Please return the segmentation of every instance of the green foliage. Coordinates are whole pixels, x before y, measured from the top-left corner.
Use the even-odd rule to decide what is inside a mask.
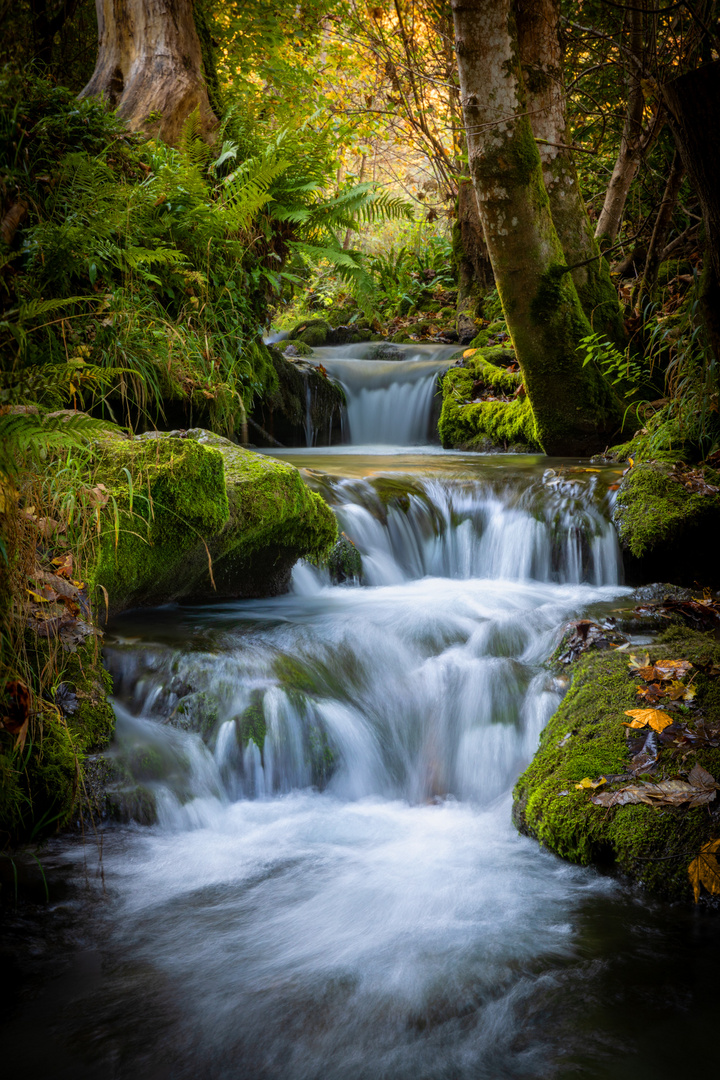
[[[577,352],[584,356],[583,366],[593,363],[613,385],[623,384],[626,388],[637,389],[646,378],[647,373],[645,364],[628,350],[623,354],[603,334],[593,333],[581,339]]]
[[[6,404],[68,405],[141,427],[204,425],[229,434],[240,427],[254,398],[275,391],[276,373],[257,343],[258,328],[266,322],[268,303],[294,287],[309,262],[322,256],[359,289],[370,287],[357,257],[343,250],[339,234],[362,223],[405,215],[406,204],[371,185],[348,183],[328,195],[328,183],[335,171],[333,139],[305,124],[278,130],[249,123],[230,108],[213,148],[201,141],[197,113],[188,118],[178,150],[130,135],[95,102],[77,102],[71,94],[39,78],[5,78],[0,113],[0,159],[6,163],[0,179],[11,203],[27,206],[26,220],[0,257],[0,349],[3,355],[0,392]]]

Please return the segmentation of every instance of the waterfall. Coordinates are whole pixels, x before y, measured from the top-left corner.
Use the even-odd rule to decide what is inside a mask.
[[[204,632],[213,647],[108,647],[108,662],[119,694],[118,745],[126,760],[136,754],[143,735],[137,723],[168,723],[173,731],[165,774],[155,780],[163,820],[186,821],[190,801],[260,797],[315,785],[348,799],[379,795],[417,801],[446,795],[485,802],[504,791],[521,761],[529,757],[541,728],[559,699],[545,675],[532,669],[550,650],[559,625],[590,600],[617,594],[621,568],[615,533],[602,511],[597,475],[559,485],[554,473],[517,483],[420,478],[326,479],[319,482],[363,560],[363,587],[332,588],[327,572],[304,564],[296,568],[292,596],[215,607]],[[176,772],[177,726],[194,731],[187,775]],[[256,631],[250,643],[246,632],[253,623]]]
[[[437,376],[448,367],[449,358],[456,350],[455,346],[417,345],[397,347],[397,359],[369,359],[377,345],[367,344],[316,349],[315,353],[329,374],[343,386],[347,401],[347,424],[344,437],[353,445],[378,445],[410,446],[425,444],[433,437],[433,406],[437,392]]]

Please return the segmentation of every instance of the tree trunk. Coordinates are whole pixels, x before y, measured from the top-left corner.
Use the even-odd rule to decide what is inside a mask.
[[[630,51],[635,60],[628,72],[628,103],[619,152],[606,192],[604,202],[595,231],[595,238],[605,240],[610,244],[614,243],[621,228],[627,196],[643,157],[649,149],[661,128],[662,124],[659,109],[652,117],[647,128],[643,128],[643,119],[645,104],[642,85],[645,18],[643,7],[644,0],[638,0],[637,5],[628,8],[631,31],[630,40]]]
[[[638,295],[638,305],[644,295],[652,296],[657,281],[658,271],[673,213],[675,209],[685,171],[680,154],[677,150],[674,155],[662,200],[655,222],[648,249]]]
[[[103,96],[107,104],[115,108],[132,129],[143,129],[174,145],[178,143],[184,122],[194,110],[198,109],[201,133],[207,137],[217,124],[203,79],[201,47],[193,17],[192,0],[96,0],[98,22],[99,50],[95,72],[79,97]]]
[[[688,176],[700,202],[706,234],[706,255],[705,280],[703,284],[703,302],[707,328],[716,360],[720,361],[720,186],[717,179],[717,163],[720,152],[720,60],[715,60],[662,86],[663,97],[668,109],[670,126]]]
[[[482,314],[482,299],[492,290],[494,283],[492,268],[484,238],[475,191],[472,181],[460,181],[458,188],[457,218],[453,228],[453,252],[458,275],[457,327],[460,343],[469,343],[477,332],[475,319]]]
[[[559,35],[560,0],[517,0],[516,11],[519,51],[531,125],[538,147],[553,220],[583,308],[595,331],[605,334],[617,344],[624,345],[625,332],[616,289],[612,282],[607,262],[601,255],[581,192],[566,116],[566,103],[562,77],[562,53]]]
[[[565,269],[565,256],[553,224],[538,151],[532,132],[518,55],[516,26],[512,0],[452,0],[458,61],[470,166],[494,275],[535,418],[539,443],[550,454],[586,454],[603,447],[619,425],[619,407],[609,386],[592,364],[584,368],[577,351],[580,340],[591,332],[570,274]]]

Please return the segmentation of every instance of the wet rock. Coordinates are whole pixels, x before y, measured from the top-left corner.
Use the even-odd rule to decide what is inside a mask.
[[[328,567],[333,584],[340,584],[349,580],[359,580],[362,574],[362,559],[360,553],[354,544],[343,531],[328,558]]]
[[[382,342],[374,346],[367,354],[367,358],[372,360],[389,361],[400,361],[406,358],[406,353],[391,342]]]
[[[273,440],[283,446],[334,445],[342,440],[342,419],[345,397],[342,388],[333,380],[322,374],[319,364],[299,358],[292,363],[271,346],[269,353],[278,378],[277,389],[259,400],[250,419],[260,428],[253,427],[253,438],[263,438],[264,432],[271,438],[263,440],[263,445],[274,445]]]
[[[582,619],[567,624],[563,631],[562,639],[555,654],[558,663],[565,664],[572,663],[585,653],[594,650],[608,650],[629,642],[627,636],[616,628],[614,620],[606,620],[603,625],[588,619]]]

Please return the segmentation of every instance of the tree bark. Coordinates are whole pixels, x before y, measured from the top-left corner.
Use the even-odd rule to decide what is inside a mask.
[[[201,47],[193,17],[192,0],[96,0],[98,24],[99,49],[95,72],[79,97],[103,96],[107,104],[115,108],[132,129],[143,129],[174,145],[179,141],[183,125],[193,111],[198,110],[201,132],[206,138],[218,124],[210,106],[202,72]]]
[[[707,328],[716,360],[720,361],[720,186],[717,179],[717,163],[720,152],[720,61],[716,60],[665,84],[661,89],[669,114],[669,121],[675,141],[690,181],[699,199],[706,233],[706,263],[703,287],[703,304]]]
[[[643,122],[645,103],[642,84],[645,22],[644,0],[637,0],[637,4],[628,9],[631,30],[630,39],[630,51],[634,59],[634,64],[628,71],[628,103],[618,156],[606,192],[604,202],[595,231],[595,237],[612,244],[616,239],[621,227],[628,194],[643,157],[648,151],[662,126],[661,109],[657,110],[645,128]]]
[[[544,183],[549,198],[552,217],[583,308],[594,329],[622,346],[625,341],[625,332],[616,289],[612,282],[607,262],[601,255],[582,196],[568,128],[562,72],[562,52],[559,34],[560,0],[518,0],[516,7],[518,42],[529,116],[541,159]]]
[[[619,407],[610,387],[592,365],[583,366],[577,351],[580,340],[590,332],[553,223],[539,155],[527,113],[527,103],[519,60],[513,0],[452,0],[458,61],[470,167],[494,275],[535,418],[539,443],[550,454],[586,454],[603,447],[619,425]]]

